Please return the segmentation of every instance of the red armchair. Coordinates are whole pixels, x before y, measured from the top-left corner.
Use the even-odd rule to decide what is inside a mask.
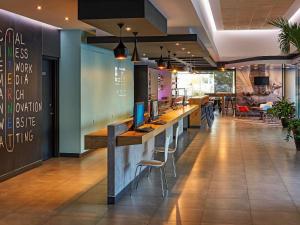
[[[248,114],[250,111],[250,110],[248,106],[244,106],[236,105],[237,109],[238,113],[239,111],[240,118],[242,114],[246,114],[244,115],[248,116]]]

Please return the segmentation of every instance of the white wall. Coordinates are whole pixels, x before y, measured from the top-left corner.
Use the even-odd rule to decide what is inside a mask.
[[[289,99],[292,102],[296,102],[296,69],[294,68],[286,68],[285,71],[285,90],[285,98]]]

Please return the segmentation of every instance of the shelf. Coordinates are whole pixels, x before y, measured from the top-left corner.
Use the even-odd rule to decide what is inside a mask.
[[[85,136],[85,149],[94,149],[103,148],[107,147],[108,139],[108,133],[107,128],[105,128],[100,130],[99,130],[95,132],[90,133],[86,135]]]

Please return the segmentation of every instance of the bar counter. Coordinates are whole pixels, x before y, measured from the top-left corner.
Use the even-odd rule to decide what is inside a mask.
[[[182,118],[187,116],[200,109],[198,105],[189,105],[175,110],[169,110],[166,114],[161,115],[159,119],[164,121],[167,123],[163,125],[146,124],[146,126],[150,126],[154,128],[154,130],[148,133],[144,133],[140,132],[132,131],[129,130],[117,136],[117,146],[121,146],[132,145],[142,144],[149,140],[149,139],[154,137],[165,130],[167,128],[173,125],[178,122]],[[95,149],[100,148],[107,147],[108,143],[108,132],[107,128],[105,128],[85,135],[85,149]],[[117,123],[121,123],[125,124],[129,128],[133,122],[133,117],[125,120],[116,122]]]
[[[163,120],[167,124],[160,125],[148,124],[144,125],[154,127],[153,131],[146,133],[138,132],[130,130],[133,123],[133,118],[131,118],[108,125],[108,127],[86,135],[85,138],[85,147],[91,149],[99,148],[107,146],[108,179],[108,203],[113,204],[119,200],[123,194],[127,191],[134,179],[136,165],[140,160],[147,159],[152,159],[155,146],[159,146],[163,145],[166,137],[171,137],[173,143],[174,129],[179,128],[179,133],[182,134],[185,128],[189,128],[189,116],[194,112],[199,109],[199,105],[188,105],[174,110],[170,109],[164,114],[160,116],[159,120]]]

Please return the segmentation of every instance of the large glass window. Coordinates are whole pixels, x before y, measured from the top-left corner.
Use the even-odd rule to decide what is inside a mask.
[[[219,71],[209,71],[207,72],[196,73],[182,72],[177,73],[177,87],[181,89],[185,89],[188,96],[198,96],[207,93],[225,92],[234,93],[235,91],[235,71],[227,71],[223,72]]]

